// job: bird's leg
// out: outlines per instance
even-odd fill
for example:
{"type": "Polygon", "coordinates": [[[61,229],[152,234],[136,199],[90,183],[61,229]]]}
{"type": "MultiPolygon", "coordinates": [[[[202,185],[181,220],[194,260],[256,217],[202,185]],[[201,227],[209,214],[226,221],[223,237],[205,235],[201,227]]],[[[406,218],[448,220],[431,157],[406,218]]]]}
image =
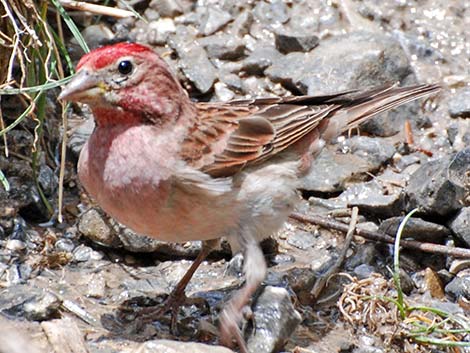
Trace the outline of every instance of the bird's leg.
{"type": "Polygon", "coordinates": [[[239,290],[235,294],[230,300],[224,309],[220,317],[220,342],[224,345],[231,346],[233,338],[238,343],[241,353],[248,353],[245,341],[239,326],[242,320],[244,309],[249,302],[252,296],[265,277],[267,268],[262,251],[258,243],[254,239],[248,242],[245,249],[244,268],[246,279],[245,285],[239,290]]]}
{"type": "Polygon", "coordinates": [[[202,248],[198,255],[189,268],[165,301],[162,306],[156,309],[154,308],[146,312],[139,318],[144,322],[152,321],[156,318],[171,310],[171,331],[176,332],[178,313],[179,308],[186,299],[185,290],[189,282],[200,265],[207,257],[211,250],[218,244],[218,240],[203,241],[202,248]]]}

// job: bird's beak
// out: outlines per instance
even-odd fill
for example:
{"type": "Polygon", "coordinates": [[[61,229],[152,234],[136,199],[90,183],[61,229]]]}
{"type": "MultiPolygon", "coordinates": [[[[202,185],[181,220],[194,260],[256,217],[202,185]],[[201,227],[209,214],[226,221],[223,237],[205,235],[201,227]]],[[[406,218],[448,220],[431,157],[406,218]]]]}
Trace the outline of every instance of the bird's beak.
{"type": "Polygon", "coordinates": [[[87,69],[82,69],[76,73],[76,74],[66,86],[62,90],[58,98],[62,100],[69,101],[86,103],[90,103],[94,101],[101,100],[104,92],[106,91],[104,85],[99,78],[95,75],[89,73],[87,69]]]}

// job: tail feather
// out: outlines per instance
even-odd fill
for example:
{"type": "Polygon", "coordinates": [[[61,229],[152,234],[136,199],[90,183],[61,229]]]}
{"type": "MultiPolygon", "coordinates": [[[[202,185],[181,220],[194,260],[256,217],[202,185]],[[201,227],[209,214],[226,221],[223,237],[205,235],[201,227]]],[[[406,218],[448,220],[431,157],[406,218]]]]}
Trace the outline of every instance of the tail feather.
{"type": "Polygon", "coordinates": [[[370,91],[362,92],[359,96],[351,98],[351,103],[345,106],[341,109],[344,113],[345,121],[339,124],[342,132],[356,127],[368,119],[381,113],[399,106],[406,103],[437,92],[442,87],[438,84],[420,85],[405,87],[398,87],[394,85],[370,91]]]}

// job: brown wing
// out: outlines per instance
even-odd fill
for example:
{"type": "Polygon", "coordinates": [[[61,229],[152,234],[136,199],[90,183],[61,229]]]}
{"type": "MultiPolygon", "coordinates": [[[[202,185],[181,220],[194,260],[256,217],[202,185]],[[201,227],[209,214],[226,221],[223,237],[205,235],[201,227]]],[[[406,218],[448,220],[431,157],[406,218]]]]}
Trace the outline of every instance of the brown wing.
{"type": "Polygon", "coordinates": [[[393,85],[386,85],[381,87],[363,91],[354,90],[331,95],[319,96],[303,96],[280,98],[266,98],[247,100],[238,100],[225,103],[197,103],[198,119],[187,139],[183,142],[181,156],[188,164],[214,177],[231,176],[247,165],[258,163],[288,148],[318,127],[321,121],[326,118],[334,118],[334,124],[328,124],[325,136],[339,134],[382,112],[416,99],[436,92],[440,89],[440,85],[420,85],[405,87],[397,87],[393,85]]]}
{"type": "Polygon", "coordinates": [[[247,165],[257,163],[278,153],[296,142],[317,127],[319,122],[338,106],[333,104],[329,105],[308,106],[308,105],[287,103],[287,99],[275,98],[262,98],[264,99],[234,101],[224,104],[198,103],[198,123],[194,126],[191,134],[184,142],[181,155],[191,165],[215,177],[229,176],[234,174],[247,165]]]}

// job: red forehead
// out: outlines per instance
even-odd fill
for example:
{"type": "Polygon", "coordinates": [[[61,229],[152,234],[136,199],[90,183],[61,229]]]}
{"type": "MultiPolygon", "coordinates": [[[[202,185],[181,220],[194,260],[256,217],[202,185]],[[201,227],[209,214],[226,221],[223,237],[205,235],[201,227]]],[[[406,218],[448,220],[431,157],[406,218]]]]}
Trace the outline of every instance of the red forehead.
{"type": "Polygon", "coordinates": [[[86,64],[93,67],[95,69],[99,69],[104,67],[116,61],[120,57],[132,55],[137,53],[146,52],[150,52],[153,50],[146,46],[135,43],[123,42],[98,48],[83,56],[77,65],[77,71],[86,64]]]}

